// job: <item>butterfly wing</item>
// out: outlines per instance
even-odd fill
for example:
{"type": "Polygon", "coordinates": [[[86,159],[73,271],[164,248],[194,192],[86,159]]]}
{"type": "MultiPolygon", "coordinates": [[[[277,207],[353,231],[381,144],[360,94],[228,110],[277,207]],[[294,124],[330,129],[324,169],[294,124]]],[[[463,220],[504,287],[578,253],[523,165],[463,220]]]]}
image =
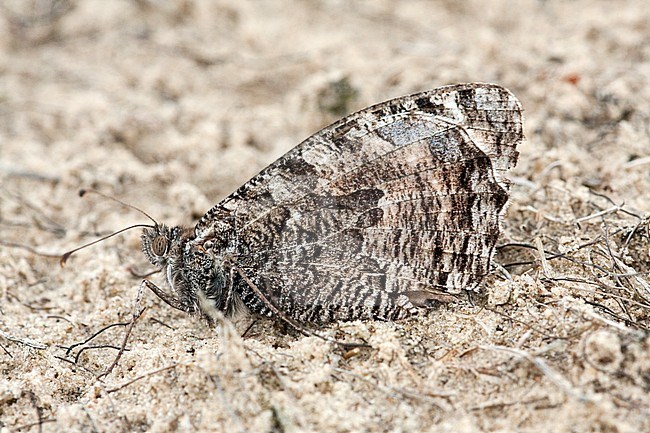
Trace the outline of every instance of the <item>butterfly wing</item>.
{"type": "Polygon", "coordinates": [[[474,84],[448,86],[396,99],[364,109],[329,126],[305,140],[208,212],[196,226],[196,239],[214,232],[214,222],[229,224],[236,239],[229,240],[236,253],[236,265],[268,298],[261,301],[242,280],[237,283],[244,303],[256,312],[269,312],[264,303],[269,301],[293,319],[315,322],[364,318],[399,319],[441,295],[476,289],[488,269],[499,230],[500,218],[508,197],[508,184],[502,174],[517,162],[516,146],[523,140],[521,104],[508,90],[492,84],[474,84]]]}

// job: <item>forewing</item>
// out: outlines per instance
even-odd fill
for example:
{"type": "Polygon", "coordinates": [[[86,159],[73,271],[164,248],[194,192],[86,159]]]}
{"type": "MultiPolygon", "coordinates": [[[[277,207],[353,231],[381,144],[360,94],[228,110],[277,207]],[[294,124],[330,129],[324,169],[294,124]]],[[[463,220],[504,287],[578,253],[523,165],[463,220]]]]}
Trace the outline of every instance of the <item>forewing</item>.
{"type": "MultiPolygon", "coordinates": [[[[367,318],[396,319],[442,294],[475,289],[488,270],[492,252],[499,233],[500,216],[508,197],[508,184],[502,174],[517,161],[516,145],[523,139],[521,106],[508,90],[488,83],[449,86],[396,99],[359,111],[316,133],[272,164],[207,213],[195,228],[198,239],[212,231],[216,220],[230,220],[236,234],[236,264],[278,308],[294,318],[307,321],[322,321],[367,318]]],[[[244,301],[263,311],[263,303],[241,284],[244,301]]]]}

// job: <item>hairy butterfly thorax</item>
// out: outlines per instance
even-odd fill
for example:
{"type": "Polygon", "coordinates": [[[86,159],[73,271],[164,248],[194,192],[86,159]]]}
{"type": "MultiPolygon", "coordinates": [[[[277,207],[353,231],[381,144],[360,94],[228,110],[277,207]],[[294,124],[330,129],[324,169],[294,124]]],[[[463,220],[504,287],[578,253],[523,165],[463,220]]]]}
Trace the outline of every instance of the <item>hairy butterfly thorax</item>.
{"type": "Polygon", "coordinates": [[[203,230],[196,234],[198,230],[176,226],[157,225],[150,229],[144,229],[141,238],[142,249],[149,262],[163,272],[169,291],[159,288],[153,282],[146,280],[145,284],[167,303],[173,307],[189,313],[196,313],[210,319],[215,310],[231,316],[245,309],[238,292],[238,276],[232,269],[234,250],[234,233],[227,224],[216,223],[208,230],[203,230]]]}

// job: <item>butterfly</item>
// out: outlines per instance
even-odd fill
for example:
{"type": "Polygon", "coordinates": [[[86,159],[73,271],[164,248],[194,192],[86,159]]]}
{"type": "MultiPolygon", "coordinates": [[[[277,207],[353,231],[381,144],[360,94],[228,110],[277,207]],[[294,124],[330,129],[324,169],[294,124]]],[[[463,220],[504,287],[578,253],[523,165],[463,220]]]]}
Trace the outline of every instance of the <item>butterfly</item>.
{"type": "Polygon", "coordinates": [[[144,283],[169,305],[183,311],[207,316],[216,309],[228,316],[246,310],[256,315],[285,317],[292,321],[315,323],[361,319],[395,320],[407,317],[442,300],[453,299],[459,292],[476,290],[489,269],[509,191],[506,173],[517,161],[517,146],[523,139],[523,120],[521,104],[511,92],[495,84],[470,83],[447,86],[379,103],[348,116],[312,135],[266,168],[208,211],[192,229],[158,224],[142,231],[142,250],[150,262],[163,271],[170,290],[163,290],[147,279],[144,283]]]}

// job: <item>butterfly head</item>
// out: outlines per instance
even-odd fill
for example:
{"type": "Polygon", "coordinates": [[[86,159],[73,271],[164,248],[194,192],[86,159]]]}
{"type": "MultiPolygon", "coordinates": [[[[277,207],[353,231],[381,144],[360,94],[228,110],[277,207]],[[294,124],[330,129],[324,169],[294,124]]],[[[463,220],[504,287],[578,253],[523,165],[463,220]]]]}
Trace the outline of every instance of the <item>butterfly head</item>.
{"type": "Polygon", "coordinates": [[[151,228],[143,230],[141,237],[141,243],[143,252],[151,264],[161,268],[177,262],[182,255],[183,244],[186,238],[185,234],[186,230],[181,227],[168,227],[164,225],[157,225],[151,228]]]}

